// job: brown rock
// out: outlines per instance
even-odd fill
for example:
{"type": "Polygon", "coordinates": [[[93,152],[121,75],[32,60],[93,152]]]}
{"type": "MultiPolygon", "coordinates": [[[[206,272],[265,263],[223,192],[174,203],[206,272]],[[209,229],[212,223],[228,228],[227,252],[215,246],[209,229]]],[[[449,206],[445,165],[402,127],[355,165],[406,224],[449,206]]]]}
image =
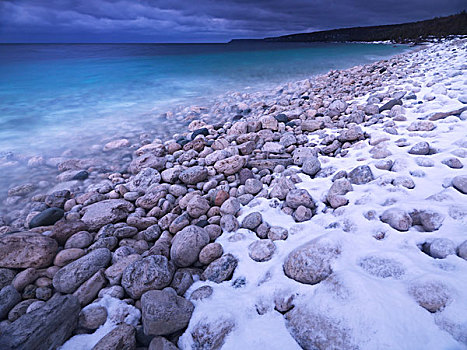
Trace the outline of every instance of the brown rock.
{"type": "Polygon", "coordinates": [[[49,266],[53,260],[58,248],[57,242],[53,239],[36,233],[28,232],[19,232],[11,234],[5,234],[0,237],[0,267],[13,268],[27,268],[31,267],[36,268],[40,268],[49,266]]]}

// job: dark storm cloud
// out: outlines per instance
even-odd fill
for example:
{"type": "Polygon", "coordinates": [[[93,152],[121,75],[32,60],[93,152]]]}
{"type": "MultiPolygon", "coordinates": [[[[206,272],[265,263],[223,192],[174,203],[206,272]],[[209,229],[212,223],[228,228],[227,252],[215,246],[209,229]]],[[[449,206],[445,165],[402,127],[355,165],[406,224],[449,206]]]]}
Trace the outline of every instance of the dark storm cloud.
{"type": "Polygon", "coordinates": [[[360,26],[399,23],[452,14],[464,9],[465,5],[464,0],[415,0],[411,1],[391,0],[269,0],[240,1],[214,0],[81,0],[0,0],[0,42],[174,42],[227,41],[232,38],[258,38],[285,34],[354,26],[360,26]]]}

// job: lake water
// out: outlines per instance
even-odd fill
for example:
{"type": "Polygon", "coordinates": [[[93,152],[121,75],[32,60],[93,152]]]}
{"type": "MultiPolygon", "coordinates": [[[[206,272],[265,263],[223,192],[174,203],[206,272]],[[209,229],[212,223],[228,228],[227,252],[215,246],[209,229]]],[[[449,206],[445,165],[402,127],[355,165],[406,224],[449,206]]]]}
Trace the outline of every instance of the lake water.
{"type": "Polygon", "coordinates": [[[242,42],[233,44],[93,44],[0,45],[0,157],[11,152],[29,155],[80,147],[90,139],[97,140],[109,135],[122,136],[129,130],[146,130],[150,128],[157,128],[160,114],[179,105],[209,104],[214,97],[230,91],[256,91],[289,81],[304,79],[331,69],[340,69],[389,57],[408,49],[402,46],[373,44],[261,43],[242,42]]]}

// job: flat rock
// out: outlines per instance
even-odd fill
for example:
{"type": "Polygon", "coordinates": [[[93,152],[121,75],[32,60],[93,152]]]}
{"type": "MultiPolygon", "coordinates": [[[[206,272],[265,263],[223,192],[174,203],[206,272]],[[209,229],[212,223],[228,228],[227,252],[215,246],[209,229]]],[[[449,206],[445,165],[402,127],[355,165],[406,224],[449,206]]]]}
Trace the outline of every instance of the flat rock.
{"type": "Polygon", "coordinates": [[[53,279],[53,285],[56,290],[62,293],[74,293],[78,287],[94,275],[98,271],[103,268],[107,267],[111,259],[111,252],[105,248],[100,248],[95,250],[94,250],[77,260],[61,268],[55,275],[53,279]]]}
{"type": "Polygon", "coordinates": [[[436,126],[432,121],[426,120],[419,120],[411,123],[407,129],[409,131],[430,131],[436,128],[436,126]]]}
{"type": "Polygon", "coordinates": [[[449,157],[451,158],[444,159],[442,162],[442,164],[444,164],[449,167],[453,169],[459,169],[463,168],[463,164],[462,163],[459,159],[454,157],[449,157]]]}
{"type": "Polygon", "coordinates": [[[83,208],[84,214],[82,217],[82,221],[88,226],[89,230],[96,230],[103,226],[107,224],[114,223],[127,218],[129,213],[134,210],[134,205],[126,200],[120,199],[109,199],[95,203],[83,208]]]}
{"type": "Polygon", "coordinates": [[[24,268],[39,268],[48,267],[53,261],[58,249],[58,244],[54,239],[37,233],[29,232],[18,232],[16,233],[0,235],[0,267],[5,268],[24,268]]]}
{"type": "Polygon", "coordinates": [[[277,142],[267,142],[263,145],[262,150],[263,152],[278,153],[284,153],[285,151],[285,147],[281,144],[277,142]]]}
{"type": "Polygon", "coordinates": [[[66,341],[71,335],[77,324],[80,308],[77,298],[71,295],[62,295],[56,294],[40,308],[25,314],[12,323],[8,328],[3,331],[0,340],[0,349],[28,349],[43,350],[56,349],[66,341]]]}
{"type": "Polygon", "coordinates": [[[157,290],[152,290],[145,293],[141,296],[142,319],[145,334],[150,335],[167,335],[183,329],[187,327],[194,309],[194,305],[189,301],[177,295],[175,291],[169,288],[161,291],[157,290]]]}

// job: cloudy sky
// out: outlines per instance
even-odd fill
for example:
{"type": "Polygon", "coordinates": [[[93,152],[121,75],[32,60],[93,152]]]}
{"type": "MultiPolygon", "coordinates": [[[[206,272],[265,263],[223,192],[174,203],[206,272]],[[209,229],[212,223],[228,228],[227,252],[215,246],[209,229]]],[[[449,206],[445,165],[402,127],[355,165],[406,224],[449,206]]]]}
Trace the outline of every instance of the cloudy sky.
{"type": "Polygon", "coordinates": [[[465,8],[465,0],[240,0],[236,1],[228,0],[0,0],[0,42],[224,42],[234,38],[259,38],[294,33],[347,27],[399,23],[430,18],[456,13],[465,8]]]}

